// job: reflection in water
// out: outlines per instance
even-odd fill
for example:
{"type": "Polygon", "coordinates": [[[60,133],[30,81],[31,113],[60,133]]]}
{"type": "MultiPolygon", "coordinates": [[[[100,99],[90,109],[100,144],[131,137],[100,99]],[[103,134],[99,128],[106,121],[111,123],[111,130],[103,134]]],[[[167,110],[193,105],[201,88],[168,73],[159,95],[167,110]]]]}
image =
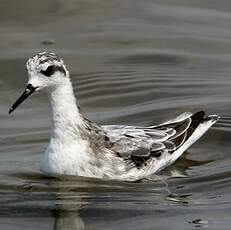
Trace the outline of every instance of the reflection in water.
{"type": "Polygon", "coordinates": [[[81,193],[81,192],[77,190],[82,187],[87,187],[87,183],[85,183],[82,181],[77,181],[74,177],[72,180],[68,180],[68,178],[64,178],[61,180],[52,180],[50,184],[49,184],[55,191],[54,196],[55,194],[55,201],[54,210],[51,211],[53,216],[55,220],[53,229],[58,230],[67,230],[72,229],[79,230],[83,230],[85,229],[85,225],[83,220],[79,212],[81,211],[80,210],[88,203],[83,201],[84,196],[83,194],[83,198],[79,193],[81,193]]]}
{"type": "Polygon", "coordinates": [[[56,217],[55,215],[55,220],[54,229],[57,230],[71,230],[73,229],[78,230],[82,230],[86,229],[84,223],[79,215],[77,211],[75,212],[60,212],[56,217]]]}

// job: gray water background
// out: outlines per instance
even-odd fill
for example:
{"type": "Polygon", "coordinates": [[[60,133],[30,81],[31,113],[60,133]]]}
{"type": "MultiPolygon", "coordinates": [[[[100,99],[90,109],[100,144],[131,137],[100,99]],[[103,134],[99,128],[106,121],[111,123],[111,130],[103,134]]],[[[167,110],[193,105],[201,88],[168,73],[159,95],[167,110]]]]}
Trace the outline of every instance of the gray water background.
{"type": "Polygon", "coordinates": [[[231,1],[223,0],[163,0],[117,0],[113,1],[67,0],[14,1],[1,0],[0,5],[0,229],[8,230],[37,229],[92,229],[173,229],[182,230],[199,228],[216,229],[230,229],[231,197],[231,154],[230,150],[231,112],[230,106],[231,84],[231,1]],[[70,71],[76,95],[83,111],[88,118],[102,124],[151,125],[175,116],[181,112],[205,110],[209,113],[219,114],[222,118],[208,133],[195,144],[171,167],[163,172],[160,179],[136,183],[116,182],[74,177],[68,177],[57,179],[47,177],[39,172],[38,164],[49,140],[49,128],[50,124],[47,97],[41,94],[32,96],[9,117],[8,112],[9,107],[24,89],[27,79],[25,65],[26,59],[39,51],[54,51],[63,57],[70,71]]]}

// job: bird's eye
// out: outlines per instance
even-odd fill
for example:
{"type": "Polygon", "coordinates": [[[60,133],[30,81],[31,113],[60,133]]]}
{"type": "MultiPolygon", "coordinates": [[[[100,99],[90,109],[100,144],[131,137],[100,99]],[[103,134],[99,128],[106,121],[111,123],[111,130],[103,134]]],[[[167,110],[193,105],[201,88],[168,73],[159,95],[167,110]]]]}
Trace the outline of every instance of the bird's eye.
{"type": "Polygon", "coordinates": [[[49,66],[48,66],[46,70],[41,70],[41,73],[48,77],[52,75],[53,73],[54,75],[55,69],[56,71],[55,66],[51,66],[53,65],[49,66]]]}

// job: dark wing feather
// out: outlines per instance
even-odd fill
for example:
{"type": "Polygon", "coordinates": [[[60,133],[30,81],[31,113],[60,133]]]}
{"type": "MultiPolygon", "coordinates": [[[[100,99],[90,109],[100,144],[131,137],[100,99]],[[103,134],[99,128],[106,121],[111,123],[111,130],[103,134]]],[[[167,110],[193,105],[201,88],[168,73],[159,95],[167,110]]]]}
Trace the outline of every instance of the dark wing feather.
{"type": "Polygon", "coordinates": [[[192,120],[191,118],[187,118],[187,119],[179,124],[175,124],[177,125],[174,127],[175,132],[176,131],[175,135],[174,135],[169,139],[174,139],[180,136],[187,131],[188,128],[190,127],[192,120]]]}
{"type": "Polygon", "coordinates": [[[176,132],[173,136],[169,138],[169,142],[170,140],[175,146],[175,150],[184,144],[186,140],[190,137],[195,130],[203,120],[205,116],[204,110],[196,113],[182,121],[178,122],[169,123],[165,125],[160,126],[156,129],[170,127],[174,129],[176,132]]]}

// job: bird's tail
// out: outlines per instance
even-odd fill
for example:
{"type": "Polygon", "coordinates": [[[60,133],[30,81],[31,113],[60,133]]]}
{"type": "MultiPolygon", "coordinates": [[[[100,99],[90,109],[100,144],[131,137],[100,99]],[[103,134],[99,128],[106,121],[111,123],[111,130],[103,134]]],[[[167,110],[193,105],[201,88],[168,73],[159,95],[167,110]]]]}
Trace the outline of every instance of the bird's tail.
{"type": "Polygon", "coordinates": [[[206,116],[204,111],[200,111],[191,115],[191,116],[192,121],[189,128],[187,132],[187,136],[184,143],[171,155],[171,158],[169,164],[171,164],[180,157],[185,150],[199,139],[214,123],[216,123],[219,118],[219,116],[215,115],[210,115],[206,116]]]}

